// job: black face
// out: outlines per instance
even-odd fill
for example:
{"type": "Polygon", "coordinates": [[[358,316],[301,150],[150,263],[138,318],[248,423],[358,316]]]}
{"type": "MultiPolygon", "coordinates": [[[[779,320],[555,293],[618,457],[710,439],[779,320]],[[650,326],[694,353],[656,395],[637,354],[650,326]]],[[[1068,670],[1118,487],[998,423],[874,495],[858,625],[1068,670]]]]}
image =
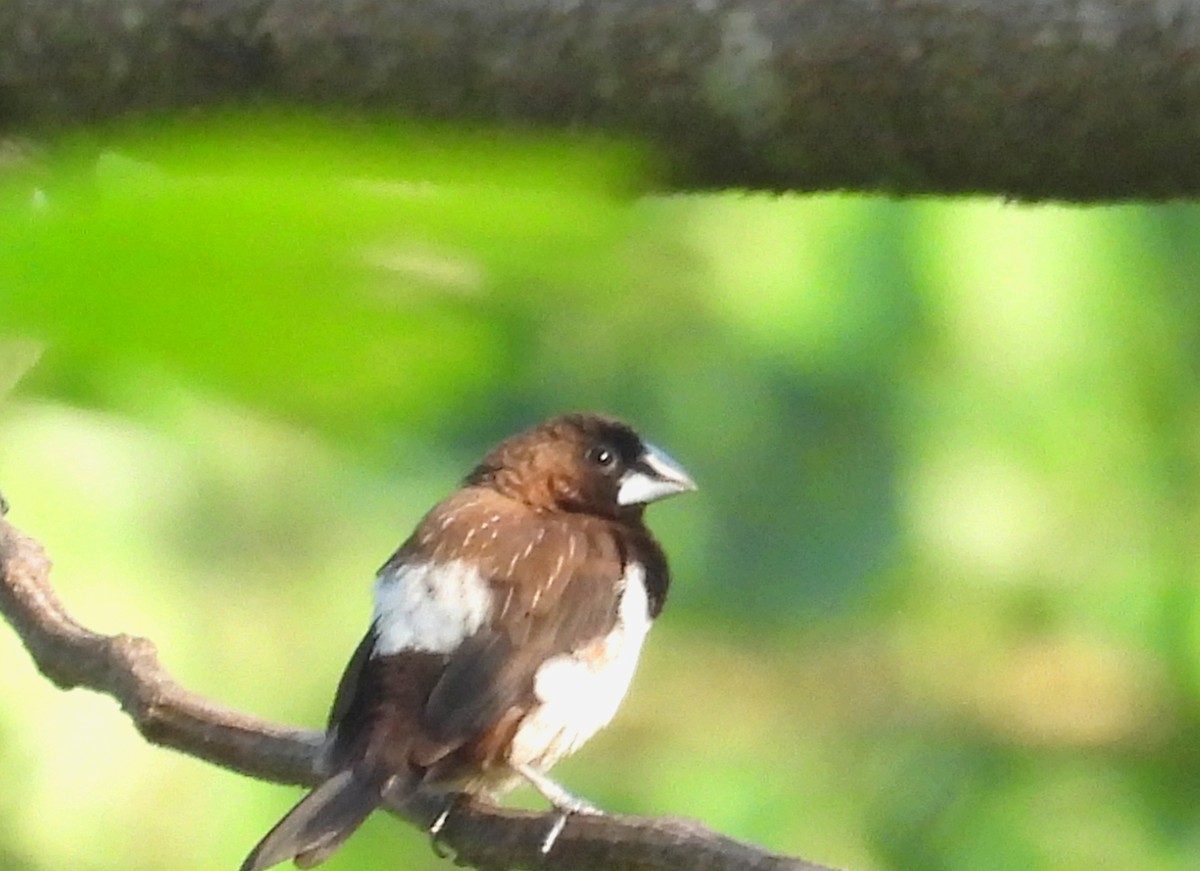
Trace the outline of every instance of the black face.
{"type": "Polygon", "coordinates": [[[593,473],[617,479],[641,459],[645,451],[645,446],[639,437],[627,426],[618,422],[600,419],[589,421],[590,425],[581,426],[585,446],[584,457],[585,463],[593,473]]]}
{"type": "Polygon", "coordinates": [[[621,422],[596,416],[571,415],[563,419],[576,430],[577,458],[569,476],[575,478],[575,488],[564,487],[562,505],[572,510],[588,510],[604,514],[622,513],[622,508],[618,503],[618,493],[621,482],[630,469],[638,465],[645,453],[645,445],[633,430],[621,422]]]}

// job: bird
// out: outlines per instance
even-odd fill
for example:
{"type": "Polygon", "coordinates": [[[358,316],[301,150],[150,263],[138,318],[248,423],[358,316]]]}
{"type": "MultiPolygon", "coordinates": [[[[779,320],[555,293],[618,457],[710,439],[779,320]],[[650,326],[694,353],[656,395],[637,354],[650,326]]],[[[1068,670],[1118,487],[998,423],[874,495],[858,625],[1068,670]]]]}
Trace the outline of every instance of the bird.
{"type": "Polygon", "coordinates": [[[447,797],[446,809],[429,830],[434,839],[457,802],[468,796],[494,801],[521,782],[531,784],[559,813],[541,848],[547,853],[571,814],[600,813],[546,774],[612,720],[630,685],[647,631],[663,609],[671,579],[665,552],[643,521],[647,504],[697,488],[689,474],[665,452],[644,441],[626,422],[593,412],[559,415],[501,442],[488,452],[454,492],[431,509],[375,576],[371,625],[347,665],[336,690],[317,767],[322,779],[254,847],[239,871],[261,871],[287,861],[308,869],[326,860],[388,798],[422,790],[447,797]]]}

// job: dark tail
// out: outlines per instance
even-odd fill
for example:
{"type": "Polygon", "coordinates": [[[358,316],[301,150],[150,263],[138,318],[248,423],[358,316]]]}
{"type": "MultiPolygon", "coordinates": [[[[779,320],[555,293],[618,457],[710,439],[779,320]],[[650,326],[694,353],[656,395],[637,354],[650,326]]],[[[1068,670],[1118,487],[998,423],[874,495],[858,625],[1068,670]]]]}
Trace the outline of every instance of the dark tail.
{"type": "Polygon", "coordinates": [[[381,784],[348,768],[333,776],[303,798],[267,833],[242,864],[240,871],[261,871],[292,859],[299,868],[311,868],[328,859],[364,821],[381,802],[381,784]]]}

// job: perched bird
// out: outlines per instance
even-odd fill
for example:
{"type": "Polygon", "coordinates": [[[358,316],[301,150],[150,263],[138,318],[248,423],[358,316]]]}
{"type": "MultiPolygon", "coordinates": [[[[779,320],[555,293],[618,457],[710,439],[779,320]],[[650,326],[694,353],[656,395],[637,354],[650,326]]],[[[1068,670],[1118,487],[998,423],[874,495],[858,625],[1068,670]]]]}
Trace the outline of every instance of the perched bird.
{"type": "Polygon", "coordinates": [[[547,777],[549,767],[576,750],[612,719],[629,686],[645,635],[664,604],[670,579],[665,555],[642,520],[646,503],[696,488],[684,469],[617,419],[590,414],[568,414],[507,439],[489,452],[456,492],[434,507],[376,575],[373,621],[344,672],[331,710],[322,762],[324,781],[304,798],[262,839],[242,865],[242,871],[258,871],[288,860],[309,868],[327,859],[385,798],[411,789],[446,792],[448,814],[456,794],[496,797],[524,780],[562,812],[542,848],[547,851],[569,813],[597,812],[547,777]]]}

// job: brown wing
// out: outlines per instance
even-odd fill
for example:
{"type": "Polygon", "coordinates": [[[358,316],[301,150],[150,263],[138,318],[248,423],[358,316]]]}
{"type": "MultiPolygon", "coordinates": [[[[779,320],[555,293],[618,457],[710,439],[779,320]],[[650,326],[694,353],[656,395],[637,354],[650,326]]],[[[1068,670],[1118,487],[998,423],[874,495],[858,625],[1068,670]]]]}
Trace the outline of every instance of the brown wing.
{"type": "Polygon", "coordinates": [[[429,739],[442,747],[453,747],[474,740],[508,717],[515,708],[522,716],[534,703],[534,677],[539,667],[553,656],[579,649],[607,634],[614,626],[618,593],[617,580],[580,573],[569,578],[566,592],[560,600],[566,610],[561,615],[531,613],[521,620],[512,620],[503,625],[484,628],[465,641],[450,658],[425,707],[422,724],[429,739]],[[584,600],[582,609],[572,609],[574,599],[584,600]]]}
{"type": "Polygon", "coordinates": [[[483,741],[495,730],[514,726],[535,702],[533,690],[535,672],[550,657],[582,648],[609,633],[615,625],[625,560],[617,524],[582,515],[550,515],[514,508],[501,497],[482,497],[489,524],[486,542],[479,552],[479,566],[493,593],[492,618],[452,653],[423,711],[422,730],[430,743],[426,766],[465,745],[483,741]]]}
{"type": "Polygon", "coordinates": [[[374,648],[376,636],[373,626],[366,634],[357,646],[340,679],[327,722],[327,735],[334,736],[341,722],[349,711],[355,696],[358,692],[363,670],[374,648]]]}
{"type": "Polygon", "coordinates": [[[328,774],[353,766],[393,773],[405,770],[415,749],[424,744],[420,723],[421,711],[447,663],[444,655],[413,651],[386,656],[373,656],[377,637],[373,625],[356,649],[341,678],[328,721],[326,750],[323,766],[328,774]]]}

